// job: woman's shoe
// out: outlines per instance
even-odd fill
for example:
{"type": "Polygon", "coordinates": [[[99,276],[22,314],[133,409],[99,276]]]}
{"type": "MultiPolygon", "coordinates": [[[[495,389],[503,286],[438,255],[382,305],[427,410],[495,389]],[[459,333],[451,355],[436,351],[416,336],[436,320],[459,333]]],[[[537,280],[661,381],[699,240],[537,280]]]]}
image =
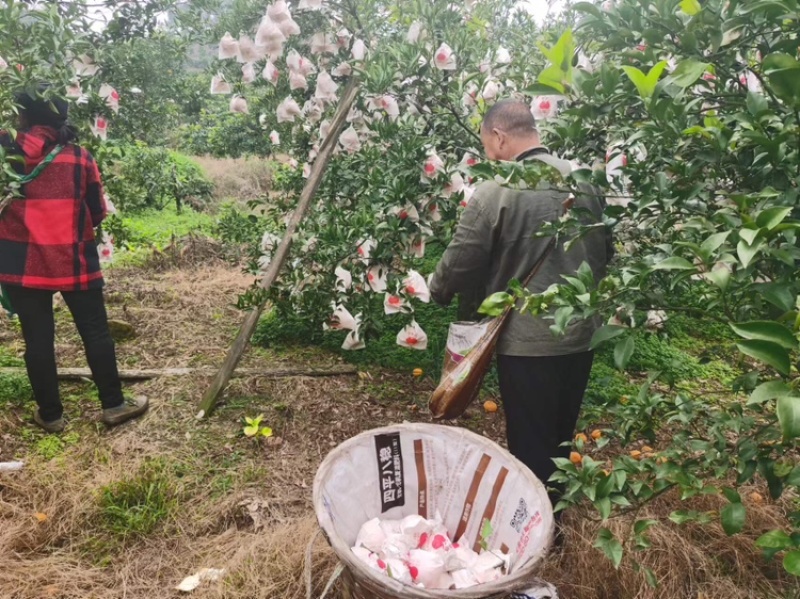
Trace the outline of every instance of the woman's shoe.
{"type": "Polygon", "coordinates": [[[63,417],[49,422],[42,419],[38,409],[34,413],[33,419],[36,424],[49,433],[59,433],[63,431],[65,427],[65,422],[63,417]]]}
{"type": "Polygon", "coordinates": [[[138,396],[134,398],[126,398],[121,406],[116,407],[103,410],[102,422],[108,426],[116,426],[129,420],[140,416],[146,412],[149,406],[149,402],[147,396],[138,396]]]}

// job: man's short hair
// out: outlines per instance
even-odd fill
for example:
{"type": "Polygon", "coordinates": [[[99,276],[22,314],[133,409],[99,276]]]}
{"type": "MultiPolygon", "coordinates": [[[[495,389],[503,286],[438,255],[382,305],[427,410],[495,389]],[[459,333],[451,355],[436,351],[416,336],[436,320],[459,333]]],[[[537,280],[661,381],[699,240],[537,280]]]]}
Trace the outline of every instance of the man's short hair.
{"type": "Polygon", "coordinates": [[[523,101],[509,99],[500,101],[490,108],[484,118],[482,125],[482,130],[490,131],[494,129],[498,129],[514,136],[526,136],[536,132],[536,121],[529,106],[523,101]]]}

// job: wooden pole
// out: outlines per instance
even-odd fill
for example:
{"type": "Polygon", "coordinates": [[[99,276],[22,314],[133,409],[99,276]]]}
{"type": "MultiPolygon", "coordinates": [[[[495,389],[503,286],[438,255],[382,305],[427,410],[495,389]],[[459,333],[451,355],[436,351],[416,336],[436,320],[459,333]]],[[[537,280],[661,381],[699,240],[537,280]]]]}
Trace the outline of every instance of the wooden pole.
{"type": "MultiPolygon", "coordinates": [[[[346,365],[327,368],[288,368],[266,369],[237,369],[231,373],[231,377],[236,378],[252,377],[257,378],[281,378],[299,376],[315,377],[334,376],[354,374],[358,372],[355,367],[346,365]]],[[[211,368],[169,368],[165,369],[140,369],[136,370],[128,369],[119,371],[120,380],[141,381],[164,377],[191,376],[212,376],[218,373],[217,369],[211,368]]],[[[61,380],[80,380],[93,378],[90,370],[86,368],[63,368],[58,370],[57,376],[61,380]]],[[[2,367],[0,371],[0,376],[9,375],[27,376],[27,369],[20,367],[2,367]]]]}
{"type": "MultiPolygon", "coordinates": [[[[289,222],[284,235],[260,284],[264,290],[269,290],[275,281],[287,258],[294,233],[307,212],[320,185],[350,110],[359,92],[360,84],[354,76],[345,87],[328,134],[321,147],[300,197],[298,204],[289,222]]],[[[220,395],[227,385],[247,346],[265,306],[263,303],[250,311],[241,326],[234,342],[230,349],[224,362],[202,400],[196,418],[200,420],[212,412],[220,395]]]]}

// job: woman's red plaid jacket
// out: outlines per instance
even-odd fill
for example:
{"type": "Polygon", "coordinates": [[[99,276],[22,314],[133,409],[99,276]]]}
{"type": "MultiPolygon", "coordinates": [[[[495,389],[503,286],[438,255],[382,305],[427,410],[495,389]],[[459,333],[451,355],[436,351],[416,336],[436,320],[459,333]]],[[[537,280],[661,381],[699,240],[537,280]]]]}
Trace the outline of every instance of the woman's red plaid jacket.
{"type": "MultiPolygon", "coordinates": [[[[15,199],[0,215],[0,283],[38,289],[57,291],[76,291],[102,287],[103,281],[94,230],[106,216],[106,208],[98,168],[91,154],[77,145],[68,144],[35,180],[23,187],[23,197],[15,199]]],[[[56,144],[56,130],[46,127],[34,127],[16,135],[15,144],[25,157],[25,173],[29,173],[46,157],[56,144]]],[[[8,146],[8,135],[0,134],[5,137],[3,145],[8,146]]]]}

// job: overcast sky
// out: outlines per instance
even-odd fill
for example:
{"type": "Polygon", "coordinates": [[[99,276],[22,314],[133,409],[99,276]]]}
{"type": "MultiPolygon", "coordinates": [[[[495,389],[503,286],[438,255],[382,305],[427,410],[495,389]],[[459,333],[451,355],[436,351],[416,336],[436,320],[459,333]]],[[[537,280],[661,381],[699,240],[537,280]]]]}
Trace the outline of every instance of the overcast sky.
{"type": "Polygon", "coordinates": [[[538,22],[542,22],[550,10],[557,11],[563,4],[563,0],[526,0],[521,3],[534,17],[538,22]]]}

